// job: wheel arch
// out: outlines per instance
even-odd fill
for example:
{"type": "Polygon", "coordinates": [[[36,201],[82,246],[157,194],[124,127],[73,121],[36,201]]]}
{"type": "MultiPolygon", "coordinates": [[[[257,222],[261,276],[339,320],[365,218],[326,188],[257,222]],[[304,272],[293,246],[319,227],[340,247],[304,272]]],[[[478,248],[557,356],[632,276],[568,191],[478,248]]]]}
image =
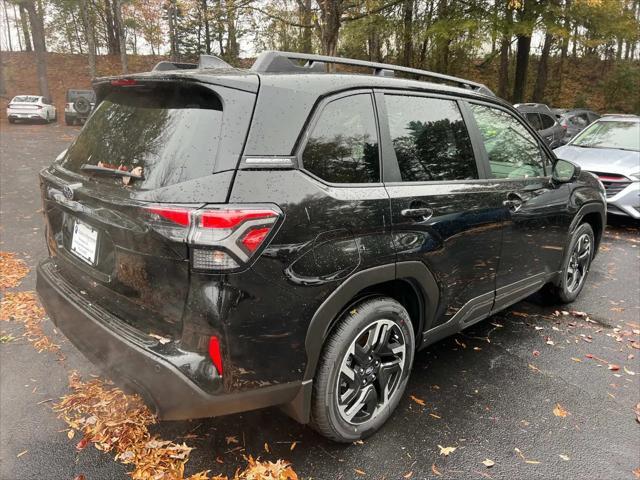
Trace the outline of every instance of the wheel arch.
{"type": "Polygon", "coordinates": [[[588,223],[593,229],[595,240],[594,257],[597,254],[606,225],[606,206],[600,203],[592,202],[582,206],[575,215],[572,221],[569,230],[571,236],[582,223],[588,223]]]}
{"type": "Polygon", "coordinates": [[[416,261],[410,261],[378,266],[363,270],[353,275],[338,287],[322,304],[315,313],[309,325],[305,341],[307,360],[303,381],[313,380],[323,346],[332,329],[343,313],[365,298],[373,296],[385,295],[395,299],[407,308],[411,318],[417,342],[421,339],[421,333],[430,327],[434,319],[439,299],[439,289],[436,280],[424,263],[416,261]]]}

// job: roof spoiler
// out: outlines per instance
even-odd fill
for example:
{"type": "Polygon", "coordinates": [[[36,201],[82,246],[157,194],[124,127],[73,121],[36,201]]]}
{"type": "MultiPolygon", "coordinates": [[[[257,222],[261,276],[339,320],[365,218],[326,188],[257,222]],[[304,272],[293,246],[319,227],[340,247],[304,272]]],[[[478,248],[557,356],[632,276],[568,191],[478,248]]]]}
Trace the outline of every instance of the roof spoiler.
{"type": "Polygon", "coordinates": [[[389,64],[337,57],[293,52],[265,51],[259,55],[251,68],[252,71],[259,73],[292,73],[315,72],[327,72],[325,67],[328,63],[370,68],[373,74],[378,76],[393,77],[396,71],[414,75],[434,81],[453,84],[459,87],[469,89],[487,95],[496,96],[489,88],[482,84],[457,77],[442,74],[434,72],[389,64]],[[304,65],[295,64],[292,60],[306,60],[304,65]]]}

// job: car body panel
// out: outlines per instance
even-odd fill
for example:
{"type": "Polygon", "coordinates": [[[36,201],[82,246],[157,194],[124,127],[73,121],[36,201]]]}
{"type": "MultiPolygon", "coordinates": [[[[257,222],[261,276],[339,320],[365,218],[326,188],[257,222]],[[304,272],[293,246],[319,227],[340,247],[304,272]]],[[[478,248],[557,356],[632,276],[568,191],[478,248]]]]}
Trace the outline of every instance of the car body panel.
{"type": "Polygon", "coordinates": [[[7,108],[7,117],[10,121],[23,120],[39,120],[50,121],[56,119],[57,115],[55,106],[49,101],[42,96],[22,95],[18,95],[12,99],[7,108]]]}

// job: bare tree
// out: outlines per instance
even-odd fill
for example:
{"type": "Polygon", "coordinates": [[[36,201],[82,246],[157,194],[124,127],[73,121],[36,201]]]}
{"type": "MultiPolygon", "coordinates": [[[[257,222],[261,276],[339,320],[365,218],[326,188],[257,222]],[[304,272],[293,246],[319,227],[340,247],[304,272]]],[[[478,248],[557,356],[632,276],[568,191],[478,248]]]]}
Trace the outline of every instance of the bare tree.
{"type": "Polygon", "coordinates": [[[120,47],[120,54],[122,67],[122,71],[124,74],[128,74],[128,62],[126,50],[126,46],[125,27],[122,18],[122,6],[120,0],[113,0],[113,4],[115,24],[117,28],[118,39],[120,47]]]}
{"type": "Polygon", "coordinates": [[[80,8],[85,35],[87,42],[89,71],[91,80],[95,79],[97,75],[96,62],[95,32],[93,22],[89,15],[88,0],[80,0],[80,8]]]}
{"type": "Polygon", "coordinates": [[[23,5],[28,14],[33,40],[34,48],[36,55],[37,72],[40,94],[45,97],[51,98],[47,75],[46,46],[43,19],[43,10],[36,8],[36,3],[32,0],[21,0],[19,4],[23,5]]]}

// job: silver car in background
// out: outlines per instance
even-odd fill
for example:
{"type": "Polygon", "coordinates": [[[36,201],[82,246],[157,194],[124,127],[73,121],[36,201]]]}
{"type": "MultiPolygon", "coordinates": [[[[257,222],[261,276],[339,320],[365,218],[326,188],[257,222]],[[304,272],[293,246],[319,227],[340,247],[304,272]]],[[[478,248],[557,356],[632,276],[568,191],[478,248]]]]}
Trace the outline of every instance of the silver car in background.
{"type": "Polygon", "coordinates": [[[605,115],[593,123],[581,132],[566,145],[554,150],[557,157],[577,164],[584,170],[590,171],[598,177],[605,187],[609,214],[629,216],[635,219],[640,219],[640,117],[633,115],[605,115]]]}

